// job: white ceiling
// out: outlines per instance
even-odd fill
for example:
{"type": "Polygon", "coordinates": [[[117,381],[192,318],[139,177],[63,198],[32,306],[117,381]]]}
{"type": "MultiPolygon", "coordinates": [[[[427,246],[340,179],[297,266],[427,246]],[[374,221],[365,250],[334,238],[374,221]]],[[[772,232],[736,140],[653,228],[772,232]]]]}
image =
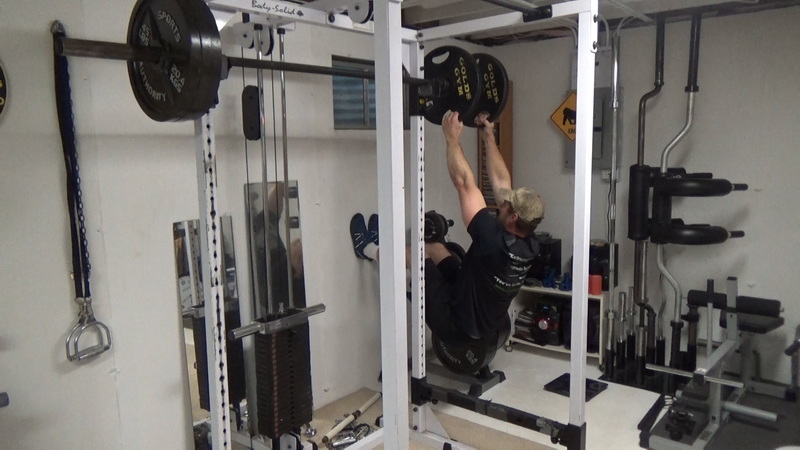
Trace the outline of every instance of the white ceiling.
{"type": "MultiPolygon", "coordinates": [[[[694,12],[702,12],[704,17],[745,13],[759,10],[798,5],[800,1],[791,0],[599,0],[600,17],[613,31],[623,19],[628,26],[642,26],[652,22],[657,14],[663,14],[667,21],[687,20],[694,12]]],[[[529,4],[538,7],[561,2],[557,0],[508,0],[502,1],[460,0],[404,0],[402,6],[405,26],[415,28],[424,28],[514,12],[513,6],[529,4]],[[497,6],[497,4],[508,4],[512,7],[497,6]]],[[[518,42],[522,40],[537,40],[572,35],[570,28],[575,22],[567,19],[554,22],[540,23],[530,23],[519,27],[488,33],[469,35],[466,39],[488,45],[501,45],[508,42],[518,42]]]]}
{"type": "MultiPolygon", "coordinates": [[[[626,27],[642,26],[651,23],[657,14],[663,14],[667,21],[687,20],[693,12],[703,12],[703,17],[746,13],[760,10],[800,5],[800,0],[598,0],[601,18],[613,31],[623,19],[626,27]]],[[[546,6],[564,1],[555,0],[403,0],[401,5],[403,13],[403,25],[410,28],[421,29],[516,12],[528,5],[535,7],[546,6]]],[[[502,45],[509,42],[530,41],[573,35],[570,28],[575,22],[566,18],[557,21],[531,22],[517,27],[464,36],[464,39],[486,45],[502,45]]],[[[341,11],[350,5],[367,0],[303,0],[307,5],[321,9],[341,11]]]]}

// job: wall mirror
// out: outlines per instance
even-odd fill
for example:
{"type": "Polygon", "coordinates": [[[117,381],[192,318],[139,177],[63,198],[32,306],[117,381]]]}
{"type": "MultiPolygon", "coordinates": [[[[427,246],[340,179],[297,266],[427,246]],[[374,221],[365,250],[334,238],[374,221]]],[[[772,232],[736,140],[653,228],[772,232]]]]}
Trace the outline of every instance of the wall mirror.
{"type": "MultiPolygon", "coordinates": [[[[196,449],[210,449],[208,432],[211,428],[207,425],[210,416],[208,372],[204,302],[204,298],[200,239],[205,238],[198,229],[199,223],[197,219],[173,223],[173,233],[178,296],[185,347],[185,354],[190,402],[196,449]]],[[[226,326],[230,329],[241,326],[239,303],[239,290],[233,237],[232,218],[228,216],[221,216],[220,220],[223,245],[222,271],[225,275],[223,287],[226,326]]],[[[227,341],[229,388],[231,404],[236,405],[245,397],[243,351],[241,341],[227,341]]]]}
{"type": "Polygon", "coordinates": [[[258,318],[266,317],[267,313],[276,313],[291,308],[302,308],[306,306],[302,243],[300,231],[299,198],[298,185],[295,179],[287,182],[267,182],[266,189],[262,183],[252,183],[245,185],[245,197],[248,210],[248,234],[254,307],[258,318]]]}
{"type": "MultiPolygon", "coordinates": [[[[233,236],[233,222],[231,216],[221,216],[223,248],[222,269],[225,274],[224,293],[226,329],[232,330],[259,319],[294,308],[304,308],[306,303],[300,223],[298,185],[296,179],[285,182],[249,183],[245,185],[245,199],[248,263],[251,276],[250,295],[253,308],[240,308],[240,296],[245,299],[249,296],[239,290],[247,286],[239,286],[233,236]]],[[[201,240],[205,238],[196,219],[173,223],[173,230],[177,294],[184,336],[188,386],[196,449],[210,449],[210,416],[208,370],[201,250],[201,240]]],[[[243,426],[249,420],[256,420],[246,409],[245,352],[251,352],[253,348],[242,341],[228,339],[227,343],[229,400],[243,426]]],[[[251,368],[249,373],[251,378],[255,377],[255,371],[251,368]]],[[[256,382],[250,379],[251,390],[256,382]]]]}

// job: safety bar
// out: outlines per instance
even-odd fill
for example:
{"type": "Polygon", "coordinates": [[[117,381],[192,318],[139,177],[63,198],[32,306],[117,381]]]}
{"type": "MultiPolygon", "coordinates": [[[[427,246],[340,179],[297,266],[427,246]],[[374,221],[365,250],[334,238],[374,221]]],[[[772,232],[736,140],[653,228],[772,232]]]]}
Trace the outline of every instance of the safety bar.
{"type": "MultiPolygon", "coordinates": [[[[775,413],[743,405],[729,401],[720,402],[720,408],[724,411],[749,417],[758,419],[769,422],[775,423],[778,419],[778,415],[775,413]]],[[[680,393],[676,395],[681,402],[701,408],[706,407],[706,403],[688,396],[685,396],[680,393]]]]}
{"type": "Polygon", "coordinates": [[[726,340],[709,356],[706,362],[707,366],[705,367],[697,367],[694,372],[694,377],[699,383],[709,378],[708,374],[725,358],[733,351],[736,349],[736,340],[726,340]]]}
{"type": "MultiPolygon", "coordinates": [[[[646,364],[646,369],[669,374],[681,376],[687,378],[694,378],[697,374],[697,372],[691,372],[654,364],[646,364]]],[[[703,375],[703,380],[713,383],[738,388],[743,388],[745,387],[744,383],[737,381],[707,375],[703,375]]]]}

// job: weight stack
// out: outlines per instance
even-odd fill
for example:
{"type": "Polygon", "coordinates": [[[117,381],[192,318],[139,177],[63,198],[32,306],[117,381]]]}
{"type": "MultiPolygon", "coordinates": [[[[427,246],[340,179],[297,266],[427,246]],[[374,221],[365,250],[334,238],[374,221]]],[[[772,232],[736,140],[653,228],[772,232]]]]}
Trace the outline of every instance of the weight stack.
{"type": "Polygon", "coordinates": [[[303,425],[311,422],[313,409],[311,378],[309,331],[309,324],[305,324],[285,329],[272,334],[255,334],[255,349],[257,384],[257,403],[258,433],[273,439],[278,438],[282,435],[298,429],[303,425]]]}
{"type": "MultiPolygon", "coordinates": [[[[210,411],[207,352],[206,337],[205,317],[195,317],[192,324],[194,343],[200,407],[206,411],[210,411]]],[[[246,397],[246,389],[243,348],[241,340],[228,340],[226,342],[229,401],[231,405],[237,405],[246,397]]],[[[238,309],[232,309],[225,314],[226,328],[235,329],[240,327],[241,323],[238,309]]]]}

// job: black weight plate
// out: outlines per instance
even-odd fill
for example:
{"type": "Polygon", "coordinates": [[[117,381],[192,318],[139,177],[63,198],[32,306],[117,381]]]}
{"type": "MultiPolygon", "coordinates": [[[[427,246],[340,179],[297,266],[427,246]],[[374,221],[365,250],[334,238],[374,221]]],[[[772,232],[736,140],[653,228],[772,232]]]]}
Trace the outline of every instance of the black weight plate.
{"type": "Polygon", "coordinates": [[[471,54],[460,48],[453,46],[444,46],[433,50],[426,55],[424,60],[425,78],[433,83],[433,96],[421,99],[425,118],[435,124],[441,124],[442,117],[449,110],[458,111],[461,117],[474,115],[481,101],[483,85],[480,81],[480,75],[477,64],[471,54]]]}
{"type": "Polygon", "coordinates": [[[443,341],[434,334],[432,336],[432,343],[434,354],[444,366],[453,372],[458,374],[469,375],[474,374],[489,363],[494,356],[496,349],[487,347],[485,342],[474,340],[456,343],[443,341]],[[487,358],[489,351],[491,354],[491,358],[487,358]]]}
{"type": "Polygon", "coordinates": [[[483,93],[480,104],[473,115],[469,117],[465,117],[463,121],[468,126],[475,126],[474,119],[482,112],[488,113],[490,122],[494,122],[502,112],[506,104],[509,93],[509,81],[507,73],[502,64],[494,57],[488,54],[478,53],[473,55],[478,66],[483,87],[483,93]]]}
{"type": "Polygon", "coordinates": [[[214,17],[203,0],[139,0],[134,7],[129,24],[128,44],[158,49],[164,52],[160,62],[148,62],[132,61],[128,62],[129,77],[135,98],[145,113],[156,121],[178,121],[198,119],[216,104],[219,85],[222,73],[222,54],[219,33],[214,17]]]}

